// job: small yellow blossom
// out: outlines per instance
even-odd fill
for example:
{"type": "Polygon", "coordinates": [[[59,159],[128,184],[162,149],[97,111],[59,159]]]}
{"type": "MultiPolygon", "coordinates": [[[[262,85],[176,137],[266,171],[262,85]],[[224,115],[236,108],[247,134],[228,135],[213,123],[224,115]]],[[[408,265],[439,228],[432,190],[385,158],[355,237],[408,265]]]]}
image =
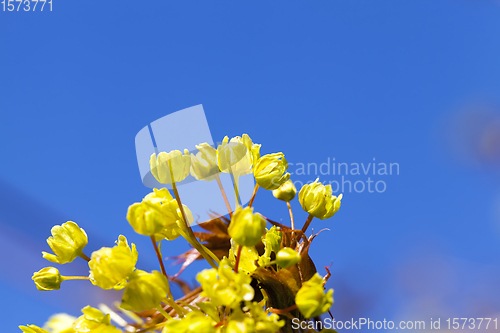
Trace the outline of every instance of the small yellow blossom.
{"type": "Polygon", "coordinates": [[[85,306],[82,310],[83,315],[78,318],[73,325],[73,329],[78,333],[120,333],[121,331],[111,324],[109,314],[104,315],[100,310],[93,308],[89,306],[85,306]]]}
{"type": "Polygon", "coordinates": [[[75,332],[72,327],[77,318],[67,314],[63,313],[59,313],[51,316],[45,324],[43,328],[49,331],[49,333],[73,333],[75,332]]]}
{"type": "Polygon", "coordinates": [[[262,156],[257,162],[253,170],[254,176],[256,181],[259,186],[267,190],[276,190],[291,177],[289,173],[284,174],[288,168],[288,164],[285,158],[283,153],[275,153],[262,156]]]}
{"type": "Polygon", "coordinates": [[[162,333],[216,333],[215,325],[217,324],[214,320],[207,316],[199,312],[189,312],[185,317],[180,320],[171,320],[167,321],[166,325],[162,333]]]}
{"type": "Polygon", "coordinates": [[[229,306],[231,307],[238,306],[241,301],[246,300],[248,301],[253,299],[254,295],[254,290],[250,284],[252,279],[245,272],[234,272],[227,258],[224,258],[220,263],[218,270],[212,269],[205,269],[197,275],[197,279],[200,283],[203,289],[202,295],[210,298],[212,303],[216,306],[229,306]]]}
{"type": "Polygon", "coordinates": [[[160,152],[157,157],[155,153],[151,154],[150,163],[150,168],[153,175],[158,182],[164,184],[170,184],[180,182],[189,176],[190,170],[191,158],[188,150],[186,148],[183,155],[180,150],[173,150],[168,153],[164,152],[160,152]]]}
{"type": "Polygon", "coordinates": [[[248,174],[252,172],[252,168],[260,157],[260,144],[254,144],[247,134],[243,134],[242,137],[232,137],[230,141],[227,135],[217,149],[217,160],[220,170],[225,173],[231,173],[235,176],[240,176],[248,174]]]}
{"type": "Polygon", "coordinates": [[[217,163],[217,150],[211,146],[207,143],[203,143],[195,147],[200,151],[195,155],[191,153],[191,167],[190,171],[192,176],[198,180],[210,181],[214,180],[216,175],[220,172],[219,167],[217,163]]]}
{"type": "Polygon", "coordinates": [[[62,264],[72,262],[77,256],[83,256],[83,248],[88,244],[88,239],[85,231],[78,226],[75,222],[69,221],[60,226],[58,225],[54,226],[51,230],[52,237],[47,238],[47,242],[54,254],[42,252],[44,258],[52,262],[62,264]]]}
{"type": "Polygon", "coordinates": [[[316,317],[329,310],[333,303],[333,289],[328,290],[325,294],[323,284],[324,282],[320,275],[316,273],[311,279],[305,282],[297,293],[295,299],[296,304],[300,312],[307,318],[316,317]]]}
{"type": "Polygon", "coordinates": [[[260,214],[254,214],[252,206],[244,208],[238,207],[236,211],[233,213],[230,225],[229,224],[228,232],[231,237],[238,245],[251,247],[254,246],[260,242],[262,237],[265,233],[266,221],[260,214]]]}
{"type": "Polygon", "coordinates": [[[149,273],[140,270],[136,270],[130,275],[128,284],[123,294],[121,306],[120,307],[126,310],[138,312],[157,307],[160,303],[169,293],[169,286],[167,278],[164,275],[157,271],[153,271],[153,273],[149,273]]]}
{"type": "Polygon", "coordinates": [[[297,190],[294,184],[291,180],[288,180],[282,184],[279,188],[272,191],[274,197],[280,200],[287,202],[289,202],[295,198],[297,190]]]}
{"type": "Polygon", "coordinates": [[[300,262],[301,258],[300,254],[298,252],[291,248],[283,248],[278,252],[276,256],[277,265],[283,268],[287,268],[291,267],[300,262]]]}
{"type": "Polygon", "coordinates": [[[53,267],[47,267],[33,274],[32,278],[38,290],[42,291],[46,291],[59,290],[62,282],[64,280],[57,269],[53,267]]]}
{"type": "Polygon", "coordinates": [[[138,255],[134,243],[131,248],[130,248],[124,235],[120,235],[116,245],[112,248],[104,247],[92,253],[91,259],[89,263],[90,273],[90,279],[93,284],[105,289],[121,289],[125,286],[127,277],[134,271],[138,255]]]}
{"type": "Polygon", "coordinates": [[[342,195],[341,193],[338,197],[333,195],[331,185],[324,186],[316,179],[313,183],[304,185],[299,193],[299,200],[303,209],[311,215],[320,219],[327,219],[333,216],[339,209],[341,204],[342,195]]]}
{"type": "Polygon", "coordinates": [[[27,333],[50,333],[45,330],[35,325],[29,325],[27,326],[19,326],[22,332],[27,333]]]}

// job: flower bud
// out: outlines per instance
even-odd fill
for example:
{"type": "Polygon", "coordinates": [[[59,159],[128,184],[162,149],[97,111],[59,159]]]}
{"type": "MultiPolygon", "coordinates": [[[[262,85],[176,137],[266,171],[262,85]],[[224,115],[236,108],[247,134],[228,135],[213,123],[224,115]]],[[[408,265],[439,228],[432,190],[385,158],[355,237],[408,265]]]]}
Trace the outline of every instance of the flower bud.
{"type": "Polygon", "coordinates": [[[216,331],[215,326],[217,322],[201,313],[197,312],[191,311],[185,317],[180,320],[167,320],[163,333],[215,333],[216,331]]]}
{"type": "Polygon", "coordinates": [[[288,268],[293,266],[299,262],[300,262],[301,258],[300,254],[296,251],[291,248],[286,248],[281,249],[277,254],[276,257],[276,261],[278,265],[279,266],[283,268],[288,268]]]}
{"type": "Polygon", "coordinates": [[[39,271],[34,273],[32,278],[38,290],[43,291],[59,290],[62,282],[64,280],[57,269],[53,267],[46,267],[39,271]]]}
{"type": "Polygon", "coordinates": [[[265,233],[266,222],[260,214],[253,214],[253,208],[249,207],[244,208],[238,207],[233,214],[228,230],[228,232],[231,237],[238,245],[250,247],[254,246],[260,242],[262,237],[265,233]]]}
{"type": "Polygon", "coordinates": [[[249,301],[253,299],[255,293],[253,287],[250,285],[251,281],[251,277],[247,274],[243,272],[235,272],[230,265],[229,259],[225,258],[220,261],[219,269],[206,269],[199,273],[198,272],[197,279],[203,289],[201,296],[209,297],[211,303],[218,307],[221,306],[238,307],[241,301],[249,301]]]}
{"type": "Polygon", "coordinates": [[[69,315],[65,313],[60,313],[51,316],[45,324],[43,328],[47,330],[51,333],[74,333],[72,327],[77,318],[69,315]]]}
{"type": "Polygon", "coordinates": [[[153,192],[152,192],[146,195],[143,199],[143,201],[147,201],[156,204],[161,203],[159,204],[164,204],[174,200],[173,196],[172,196],[167,188],[163,188],[159,190],[155,188],[154,187],[153,192]]]}
{"type": "Polygon", "coordinates": [[[304,185],[299,193],[299,200],[303,209],[311,215],[320,219],[327,219],[333,216],[339,209],[341,204],[342,195],[341,193],[338,197],[333,195],[331,185],[324,186],[316,179],[313,183],[304,185]]]}
{"type": "Polygon", "coordinates": [[[52,262],[62,264],[72,262],[77,256],[83,256],[83,248],[87,245],[88,241],[85,231],[78,226],[75,222],[69,221],[60,226],[58,225],[54,226],[51,230],[52,237],[47,238],[47,242],[54,254],[42,252],[44,258],[52,262]]]}
{"type": "Polygon", "coordinates": [[[124,235],[120,235],[116,245],[112,248],[104,247],[92,253],[91,259],[88,264],[90,269],[90,279],[93,284],[107,290],[113,288],[117,290],[122,289],[126,283],[126,279],[134,270],[138,255],[134,244],[132,244],[132,248],[130,248],[124,235]]]}
{"type": "Polygon", "coordinates": [[[127,310],[138,312],[150,309],[157,307],[160,303],[169,293],[169,285],[166,277],[158,271],[154,271],[153,273],[149,273],[140,270],[136,270],[130,275],[128,284],[123,294],[122,301],[120,307],[127,310]]]}
{"type": "Polygon", "coordinates": [[[190,170],[191,158],[187,149],[185,149],[183,154],[178,150],[173,150],[168,153],[164,152],[159,153],[157,157],[155,153],[151,154],[150,163],[151,172],[157,181],[163,184],[172,184],[172,182],[179,182],[185,179],[189,174],[190,170]]]}
{"type": "Polygon", "coordinates": [[[203,143],[195,147],[200,151],[195,155],[191,153],[191,167],[190,171],[192,176],[198,180],[210,181],[214,180],[216,175],[220,172],[219,167],[217,163],[217,150],[211,146],[207,143],[203,143]]]}
{"type": "Polygon", "coordinates": [[[35,325],[29,325],[27,326],[19,326],[22,332],[27,333],[50,333],[45,330],[35,325]]]}
{"type": "Polygon", "coordinates": [[[220,170],[225,173],[231,173],[235,176],[240,176],[248,174],[252,172],[252,167],[260,157],[260,145],[252,143],[252,141],[246,133],[241,137],[237,136],[229,140],[227,136],[224,138],[222,143],[217,147],[217,160],[220,170]]]}
{"type": "Polygon", "coordinates": [[[285,181],[280,187],[272,191],[273,196],[278,199],[287,202],[289,202],[294,199],[295,196],[297,191],[295,186],[293,182],[290,180],[285,181]]]}
{"type": "Polygon", "coordinates": [[[324,294],[323,280],[320,275],[316,273],[311,279],[304,283],[297,293],[295,298],[295,302],[300,312],[307,318],[316,317],[329,310],[333,303],[333,288],[324,294]]]}
{"type": "Polygon", "coordinates": [[[262,156],[257,162],[253,170],[254,176],[256,181],[259,186],[267,190],[273,190],[277,189],[285,182],[291,177],[289,173],[284,174],[288,168],[288,164],[285,158],[283,153],[275,153],[262,156]]]}
{"type": "Polygon", "coordinates": [[[95,308],[89,307],[91,306],[87,306],[82,309],[83,315],[79,317],[73,325],[73,329],[77,332],[84,332],[115,333],[119,333],[122,331],[118,329],[113,325],[111,325],[110,316],[109,314],[104,315],[101,311],[95,308]]]}
{"type": "Polygon", "coordinates": [[[134,229],[137,233],[142,235],[151,236],[162,231],[165,226],[167,221],[165,219],[161,211],[161,204],[154,204],[148,201],[144,201],[140,203],[135,203],[128,208],[127,217],[128,222],[134,229]]]}

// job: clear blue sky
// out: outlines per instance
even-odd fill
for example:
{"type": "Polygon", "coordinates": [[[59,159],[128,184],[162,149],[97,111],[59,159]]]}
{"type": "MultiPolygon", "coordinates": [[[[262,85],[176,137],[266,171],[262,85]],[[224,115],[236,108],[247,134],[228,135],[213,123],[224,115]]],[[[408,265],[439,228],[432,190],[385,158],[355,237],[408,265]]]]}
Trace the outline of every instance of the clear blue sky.
{"type": "MultiPolygon", "coordinates": [[[[83,305],[76,296],[68,305],[61,300],[78,284],[66,285],[55,296],[35,291],[29,274],[45,266],[39,251],[48,249],[44,242],[52,225],[74,220],[88,231],[91,250],[111,245],[121,232],[137,243],[141,254],[153,256],[148,241],[135,234],[125,220],[126,208],[149,191],[142,185],[135,157],[134,137],[141,128],[166,114],[202,103],[214,140],[247,133],[262,146],[262,154],[282,151],[291,163],[324,163],[328,158],[347,163],[399,163],[399,175],[375,177],[388,185],[385,193],[345,192],[341,210],[332,220],[312,222],[314,229],[330,228],[316,239],[311,250],[322,275],[323,267],[333,262],[330,286],[335,289],[334,313],[339,317],[368,316],[415,320],[445,313],[480,317],[500,312],[500,300],[490,299],[500,288],[494,280],[500,270],[499,218],[496,214],[499,192],[498,165],[466,164],[454,154],[450,140],[461,135],[452,125],[463,106],[486,100],[496,105],[500,89],[500,5],[493,1],[460,0],[448,1],[303,1],[289,0],[257,1],[118,1],[98,2],[53,0],[53,12],[0,12],[0,216],[3,256],[9,256],[8,267],[3,264],[0,284],[4,330],[14,333],[16,324],[41,324],[54,311],[69,311],[75,316],[83,305]],[[430,298],[437,307],[431,311],[425,305],[430,298]],[[481,304],[485,310],[471,310],[471,304],[481,304]],[[478,284],[488,284],[488,290],[475,290],[478,284]]],[[[286,207],[261,190],[255,202],[256,209],[273,219],[287,221],[286,207]]],[[[296,201],[293,206],[299,222],[307,218],[296,201]]],[[[154,260],[142,259],[143,269],[157,269],[154,260]]],[[[340,180],[338,175],[319,175],[322,181],[340,180]]],[[[292,176],[294,180],[311,181],[316,176],[292,176]]],[[[366,176],[348,176],[351,181],[366,180],[366,176]]],[[[163,251],[177,255],[177,245],[163,251]]],[[[184,277],[193,282],[193,269],[184,277]]]]}

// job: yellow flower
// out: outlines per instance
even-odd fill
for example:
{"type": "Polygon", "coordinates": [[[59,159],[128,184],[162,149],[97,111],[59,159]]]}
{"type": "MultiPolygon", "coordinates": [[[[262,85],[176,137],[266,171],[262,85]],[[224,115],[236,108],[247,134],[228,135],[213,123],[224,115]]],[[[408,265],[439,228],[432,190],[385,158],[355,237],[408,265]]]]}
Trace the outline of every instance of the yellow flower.
{"type": "Polygon", "coordinates": [[[205,269],[196,276],[203,289],[202,296],[209,297],[215,306],[228,306],[232,307],[239,306],[239,303],[244,300],[252,300],[254,296],[254,289],[250,286],[251,278],[246,273],[242,272],[235,273],[226,257],[220,263],[218,270],[212,269],[205,269]]]}
{"type": "Polygon", "coordinates": [[[72,327],[77,318],[64,313],[60,313],[54,315],[50,317],[46,323],[45,323],[43,328],[47,330],[51,333],[73,333],[75,332],[72,327]]]}
{"type": "Polygon", "coordinates": [[[74,324],[73,329],[78,333],[120,333],[121,331],[111,324],[109,314],[104,315],[100,310],[87,306],[82,309],[83,315],[78,318],[74,324]]]}
{"type": "Polygon", "coordinates": [[[77,256],[83,257],[83,248],[87,245],[88,241],[85,231],[78,226],[75,222],[69,221],[60,226],[58,225],[54,226],[51,230],[52,237],[47,238],[47,242],[54,254],[42,252],[44,258],[52,262],[62,264],[72,262],[77,256]]]}
{"type": "Polygon", "coordinates": [[[127,217],[128,222],[134,229],[138,234],[149,236],[155,235],[163,230],[167,222],[163,215],[161,211],[161,204],[154,204],[148,201],[144,201],[140,203],[135,203],[128,208],[127,217]]]}
{"type": "Polygon", "coordinates": [[[258,262],[260,266],[266,266],[271,260],[271,256],[274,251],[275,255],[279,250],[281,246],[282,237],[283,233],[281,231],[277,231],[276,226],[272,226],[269,230],[266,231],[265,235],[262,239],[262,243],[264,244],[265,251],[263,255],[261,255],[258,262]]]}
{"type": "Polygon", "coordinates": [[[153,192],[152,192],[146,195],[143,199],[143,201],[148,201],[154,204],[161,203],[159,204],[164,204],[174,200],[173,196],[170,193],[168,189],[164,188],[163,188],[159,190],[155,188],[154,187],[153,192]]]}
{"type": "Polygon", "coordinates": [[[191,153],[191,167],[190,171],[192,176],[198,180],[210,181],[214,180],[216,175],[220,172],[219,167],[217,163],[217,150],[211,146],[207,143],[203,143],[195,147],[200,151],[195,155],[191,153]]]}
{"type": "Polygon", "coordinates": [[[324,294],[323,280],[320,275],[316,273],[311,279],[304,283],[297,293],[295,299],[296,304],[300,312],[307,318],[316,317],[329,310],[333,303],[333,288],[324,294]]]}
{"type": "Polygon", "coordinates": [[[201,313],[192,311],[188,313],[185,317],[180,320],[171,320],[167,321],[166,325],[162,333],[215,333],[216,331],[214,327],[217,323],[209,317],[201,313]]]}
{"type": "Polygon", "coordinates": [[[254,246],[260,242],[262,237],[265,233],[266,222],[260,214],[253,214],[253,207],[248,207],[244,208],[238,207],[233,214],[228,230],[229,234],[238,245],[250,247],[254,246]]]}
{"type": "Polygon", "coordinates": [[[227,135],[217,149],[217,160],[220,170],[225,173],[231,173],[235,176],[241,176],[252,172],[252,167],[260,157],[260,145],[252,143],[252,141],[246,133],[241,137],[233,137],[230,141],[227,135]]]}
{"type": "Polygon", "coordinates": [[[288,180],[282,184],[279,188],[272,191],[274,197],[278,199],[283,201],[288,202],[294,199],[297,191],[296,188],[291,180],[288,180]]]}
{"type": "Polygon", "coordinates": [[[289,173],[284,174],[288,168],[288,164],[285,158],[283,153],[275,153],[262,156],[257,162],[253,170],[254,175],[255,179],[259,186],[267,190],[276,190],[285,182],[291,177],[289,173]]]}
{"type": "Polygon", "coordinates": [[[47,267],[33,274],[32,278],[38,290],[42,291],[46,291],[59,290],[62,282],[64,280],[57,269],[53,267],[47,267]]]}
{"type": "Polygon", "coordinates": [[[89,263],[90,273],[90,279],[93,284],[105,289],[111,289],[113,288],[117,290],[122,289],[126,283],[126,279],[134,270],[138,255],[134,243],[131,250],[124,235],[120,235],[116,245],[112,248],[104,247],[92,253],[91,259],[89,263]]]}
{"type": "Polygon", "coordinates": [[[341,204],[342,195],[341,193],[338,197],[333,195],[331,185],[324,186],[316,179],[313,183],[304,185],[299,193],[299,200],[303,209],[311,215],[320,219],[327,219],[333,216],[339,209],[341,204]]]}
{"type": "Polygon", "coordinates": [[[277,265],[283,268],[287,268],[291,267],[300,262],[301,258],[300,254],[296,251],[291,248],[283,248],[278,252],[276,256],[277,265]]]}
{"type": "Polygon", "coordinates": [[[280,319],[279,315],[265,312],[262,306],[255,302],[247,304],[250,313],[255,322],[255,333],[274,333],[279,331],[279,329],[285,325],[285,321],[280,319]]]}
{"type": "Polygon", "coordinates": [[[35,325],[29,325],[27,326],[19,326],[20,329],[25,333],[50,333],[45,330],[35,325]]]}
{"type": "Polygon", "coordinates": [[[148,273],[141,270],[136,270],[130,275],[128,284],[123,295],[120,307],[126,310],[138,312],[157,307],[160,303],[169,293],[169,286],[167,278],[164,275],[157,271],[153,271],[153,273],[148,273]]]}
{"type": "Polygon", "coordinates": [[[159,153],[157,157],[155,153],[151,154],[150,163],[151,172],[158,182],[165,184],[172,184],[172,182],[179,182],[185,179],[189,175],[190,171],[191,158],[187,149],[185,149],[183,154],[178,150],[173,150],[168,153],[164,152],[159,153]],[[173,173],[173,179],[171,178],[173,173]]]}

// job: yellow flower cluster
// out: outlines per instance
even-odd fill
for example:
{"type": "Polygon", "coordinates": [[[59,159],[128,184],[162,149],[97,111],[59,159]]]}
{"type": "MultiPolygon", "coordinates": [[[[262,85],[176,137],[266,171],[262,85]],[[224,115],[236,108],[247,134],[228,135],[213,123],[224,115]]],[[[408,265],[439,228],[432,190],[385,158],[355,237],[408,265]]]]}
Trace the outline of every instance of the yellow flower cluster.
{"type": "Polygon", "coordinates": [[[114,311],[103,304],[98,309],[88,306],[82,309],[82,315],[77,318],[64,314],[53,315],[42,328],[35,325],[19,326],[24,333],[85,333],[153,332],[170,333],[275,333],[290,325],[291,318],[306,319],[316,317],[328,311],[333,303],[333,290],[324,291],[327,277],[323,278],[317,273],[307,251],[314,237],[307,238],[305,234],[313,218],[326,219],[331,217],[339,210],[342,195],[333,196],[331,187],[322,185],[318,180],[301,188],[298,198],[303,209],[309,216],[301,229],[296,229],[290,203],[295,198],[297,191],[287,172],[288,164],[282,152],[260,156],[260,144],[255,144],[247,134],[229,139],[227,135],[216,149],[205,142],[196,146],[198,151],[195,155],[185,149],[153,154],[150,159],[151,173],[160,184],[171,184],[173,194],[166,188],[156,189],[128,208],[126,219],[136,233],[150,237],[162,271],[147,272],[136,268],[138,253],[135,244],[129,244],[125,236],[120,235],[115,246],[97,249],[88,257],[83,251],[88,242],[87,233],[74,222],[70,221],[53,227],[47,242],[53,253],[43,252],[43,257],[52,263],[63,264],[70,263],[78,257],[88,261],[88,276],[63,276],[56,267],[46,267],[34,273],[32,278],[37,289],[42,291],[59,290],[63,281],[80,279],[86,280],[103,289],[123,290],[121,302],[114,311]],[[191,176],[198,180],[210,181],[217,180],[220,172],[232,174],[235,182],[235,196],[238,203],[238,177],[252,173],[257,186],[247,207],[238,206],[233,212],[221,187],[222,197],[226,202],[229,218],[221,218],[203,223],[202,227],[209,232],[196,232],[192,230],[193,216],[189,208],[182,204],[176,184],[191,176]],[[198,273],[196,278],[201,287],[176,300],[172,294],[161,251],[161,241],[175,241],[180,235],[194,248],[180,257],[186,260],[185,266],[196,259],[204,258],[211,267],[198,273]],[[259,187],[272,191],[273,197],[286,202],[290,214],[290,226],[275,222],[254,211],[252,204],[259,187]],[[274,225],[267,229],[268,221],[274,225]],[[111,317],[118,326],[111,324],[111,317]]]}

